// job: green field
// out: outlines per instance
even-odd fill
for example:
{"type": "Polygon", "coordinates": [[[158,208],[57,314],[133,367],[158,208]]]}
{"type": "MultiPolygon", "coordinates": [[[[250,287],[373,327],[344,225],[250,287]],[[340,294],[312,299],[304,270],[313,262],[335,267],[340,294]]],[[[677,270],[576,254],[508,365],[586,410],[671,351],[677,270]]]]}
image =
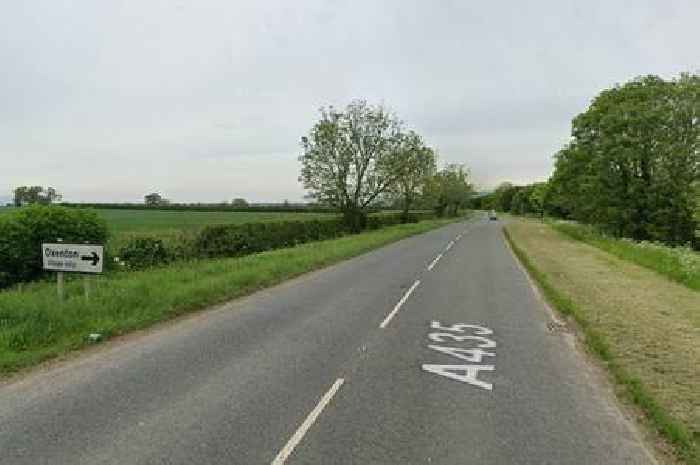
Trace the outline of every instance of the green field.
{"type": "Polygon", "coordinates": [[[218,224],[238,224],[256,222],[264,222],[309,219],[328,217],[330,214],[320,213],[255,212],[227,212],[173,211],[126,210],[112,209],[97,209],[98,214],[107,221],[111,232],[116,234],[123,233],[142,233],[169,230],[192,231],[207,225],[218,224]]]}
{"type": "MultiPolygon", "coordinates": [[[[214,211],[210,212],[196,211],[169,211],[147,210],[96,209],[97,214],[106,220],[111,232],[116,234],[136,232],[141,233],[168,230],[195,230],[205,225],[218,224],[237,224],[255,222],[283,221],[327,217],[333,214],[323,213],[255,212],[236,212],[214,211]]],[[[0,216],[16,211],[16,209],[4,207],[0,209],[0,216]]]]}
{"type": "MultiPolygon", "coordinates": [[[[267,222],[326,218],[334,214],[324,213],[255,212],[197,211],[124,210],[120,209],[96,209],[97,214],[106,220],[110,231],[110,246],[117,249],[133,236],[156,235],[166,241],[176,240],[184,234],[192,233],[207,225],[218,224],[239,224],[257,222],[267,222]]],[[[18,209],[5,207],[0,209],[0,218],[18,209]]]]}

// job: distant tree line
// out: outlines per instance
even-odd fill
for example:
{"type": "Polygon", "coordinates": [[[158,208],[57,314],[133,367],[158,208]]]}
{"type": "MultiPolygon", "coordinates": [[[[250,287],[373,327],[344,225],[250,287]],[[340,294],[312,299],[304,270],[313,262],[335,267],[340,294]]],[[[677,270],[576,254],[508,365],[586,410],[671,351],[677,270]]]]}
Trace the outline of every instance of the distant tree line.
{"type": "Polygon", "coordinates": [[[14,189],[13,194],[13,205],[18,207],[20,206],[36,204],[48,205],[61,200],[61,195],[57,192],[55,188],[51,187],[44,188],[43,186],[22,186],[14,189]]]}
{"type": "Polygon", "coordinates": [[[147,210],[170,211],[205,211],[210,212],[214,211],[231,212],[262,212],[317,213],[338,213],[337,209],[325,206],[314,204],[296,204],[290,203],[285,205],[284,203],[276,204],[258,204],[252,203],[247,206],[242,206],[224,202],[216,203],[170,203],[158,205],[147,205],[144,203],[76,203],[62,202],[60,205],[67,207],[125,210],[147,210]]]}
{"type": "Polygon", "coordinates": [[[521,187],[504,182],[491,194],[473,201],[481,206],[518,213],[546,214],[592,224],[615,236],[677,244],[698,243],[697,235],[700,192],[700,75],[683,74],[668,81],[656,76],[645,76],[601,92],[592,102],[588,109],[573,119],[571,141],[555,155],[555,169],[548,182],[521,187]]]}
{"type": "Polygon", "coordinates": [[[301,140],[302,151],[300,180],[309,193],[309,197],[321,204],[340,210],[351,230],[363,230],[369,210],[382,206],[393,205],[401,209],[406,219],[411,208],[421,207],[433,209],[439,216],[456,214],[468,201],[473,191],[468,179],[468,172],[462,166],[450,165],[440,171],[437,170],[437,155],[433,148],[426,145],[422,137],[413,130],[406,130],[402,122],[384,107],[370,105],[362,100],[352,101],[343,111],[330,107],[320,109],[319,119],[301,140]]]}

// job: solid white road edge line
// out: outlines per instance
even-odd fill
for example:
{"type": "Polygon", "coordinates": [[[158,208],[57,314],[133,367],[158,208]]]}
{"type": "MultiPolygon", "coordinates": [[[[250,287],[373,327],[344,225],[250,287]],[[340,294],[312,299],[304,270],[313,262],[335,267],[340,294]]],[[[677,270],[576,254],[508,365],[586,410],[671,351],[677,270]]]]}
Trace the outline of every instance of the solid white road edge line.
{"type": "Polygon", "coordinates": [[[445,252],[449,251],[452,247],[454,245],[454,241],[450,241],[446,247],[445,252]]]}
{"type": "Polygon", "coordinates": [[[271,465],[283,465],[294,449],[301,441],[306,433],[314,423],[323,410],[330,402],[344,382],[344,378],[339,378],[324,395],[319,402],[311,412],[271,463],[271,465]]]}
{"type": "Polygon", "coordinates": [[[429,265],[427,268],[428,271],[431,271],[433,268],[442,257],[443,255],[441,252],[429,265]]]}
{"type": "Polygon", "coordinates": [[[420,283],[420,280],[416,280],[413,284],[399,301],[394,308],[391,313],[387,315],[383,322],[378,326],[382,329],[385,328],[401,307],[406,301],[415,289],[420,283]]]}

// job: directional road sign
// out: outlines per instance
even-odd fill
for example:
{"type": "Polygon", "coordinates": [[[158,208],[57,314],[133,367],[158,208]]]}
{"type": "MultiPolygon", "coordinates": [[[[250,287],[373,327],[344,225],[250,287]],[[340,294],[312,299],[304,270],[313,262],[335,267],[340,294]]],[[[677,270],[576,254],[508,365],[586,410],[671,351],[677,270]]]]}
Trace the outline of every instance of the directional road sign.
{"type": "Polygon", "coordinates": [[[103,268],[104,247],[101,245],[77,244],[57,243],[43,243],[42,248],[43,268],[47,270],[67,272],[96,273],[101,273],[103,268]]]}

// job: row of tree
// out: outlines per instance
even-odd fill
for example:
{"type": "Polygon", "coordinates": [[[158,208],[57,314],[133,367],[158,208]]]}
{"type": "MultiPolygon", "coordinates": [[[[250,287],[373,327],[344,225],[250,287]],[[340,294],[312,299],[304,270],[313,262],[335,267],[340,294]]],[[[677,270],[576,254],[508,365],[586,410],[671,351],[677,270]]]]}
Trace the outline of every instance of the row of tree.
{"type": "Polygon", "coordinates": [[[672,244],[696,242],[697,216],[700,187],[700,76],[683,74],[677,78],[666,80],[656,76],[641,77],[602,92],[592,102],[589,108],[572,121],[572,140],[555,155],[555,170],[548,182],[525,186],[501,185],[490,195],[477,201],[505,212],[548,214],[592,224],[611,234],[635,239],[660,241],[672,244]]]}
{"type": "Polygon", "coordinates": [[[14,189],[13,194],[13,203],[16,207],[33,204],[39,204],[48,205],[62,199],[61,195],[57,192],[55,188],[51,187],[44,188],[43,186],[21,186],[14,189]]]}
{"type": "Polygon", "coordinates": [[[351,102],[343,111],[330,107],[321,109],[319,119],[306,136],[302,137],[301,171],[300,180],[309,193],[308,197],[322,204],[338,208],[343,214],[348,224],[355,230],[361,230],[366,222],[368,210],[379,205],[391,204],[400,206],[406,219],[411,208],[432,208],[440,215],[456,215],[461,207],[465,206],[473,191],[465,168],[460,165],[449,165],[442,170],[437,171],[437,155],[434,149],[426,145],[422,137],[413,130],[406,130],[402,122],[392,113],[381,106],[372,106],[361,100],[351,102]]]}

